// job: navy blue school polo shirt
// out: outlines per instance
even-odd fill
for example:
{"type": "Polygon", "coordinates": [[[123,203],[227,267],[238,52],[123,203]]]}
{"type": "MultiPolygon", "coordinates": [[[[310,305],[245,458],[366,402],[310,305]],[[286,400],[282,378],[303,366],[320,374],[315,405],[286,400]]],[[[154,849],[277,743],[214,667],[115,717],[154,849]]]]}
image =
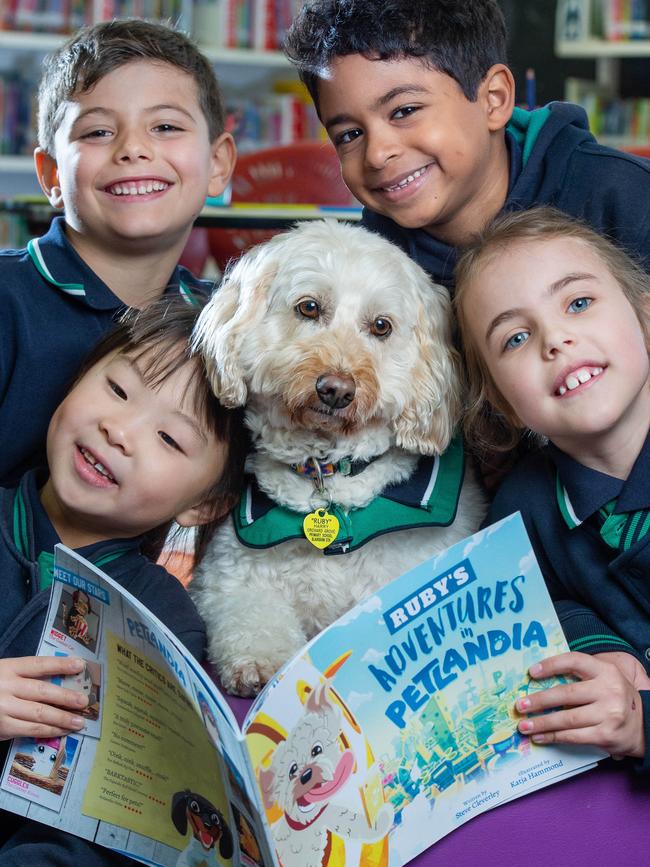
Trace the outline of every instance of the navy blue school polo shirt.
{"type": "MultiPolygon", "coordinates": [[[[14,484],[28,468],[45,463],[45,439],[50,418],[65,394],[84,358],[125,308],[124,304],[79,256],[65,236],[63,217],[56,217],[44,237],[30,241],[26,249],[0,251],[0,485],[14,484]]],[[[165,291],[169,293],[181,292],[191,304],[194,295],[208,295],[213,285],[197,279],[185,268],[176,266],[165,291]]]]}
{"type": "MultiPolygon", "coordinates": [[[[0,572],[2,576],[3,604],[0,613],[0,658],[34,655],[42,631],[49,601],[50,569],[53,563],[46,558],[53,554],[54,547],[60,540],[40,501],[39,490],[47,478],[47,472],[30,470],[15,488],[0,488],[0,572]]],[[[185,645],[199,661],[204,657],[206,639],[204,625],[188,593],[178,580],[163,568],[147,559],[140,551],[142,536],[128,539],[104,540],[78,549],[78,553],[102,569],[160,619],[185,645]]]]}
{"type": "MultiPolygon", "coordinates": [[[[45,482],[47,475],[30,470],[15,489],[0,488],[0,572],[2,576],[3,604],[0,609],[0,658],[34,655],[44,626],[50,594],[41,566],[41,551],[51,552],[59,539],[40,502],[39,487],[45,482]]],[[[189,595],[177,579],[160,566],[148,561],[140,551],[141,538],[101,541],[78,549],[80,554],[101,568],[156,615],[179,638],[198,660],[203,660],[206,640],[204,625],[189,595]]],[[[110,867],[136,865],[133,861],[100,846],[30,820],[24,820],[0,810],[0,862],[39,867],[58,864],[82,865],[86,867],[110,867]],[[4,847],[10,839],[13,848],[4,847]]],[[[0,766],[5,763],[8,741],[0,742],[0,766]]]]}
{"type": "MultiPolygon", "coordinates": [[[[595,516],[599,509],[614,498],[618,498],[616,512],[630,512],[650,507],[650,438],[649,434],[627,480],[620,480],[583,466],[552,445],[526,456],[514,469],[498,491],[485,520],[486,525],[517,511],[521,511],[536,556],[571,649],[592,654],[611,651],[629,652],[640,660],[650,675],[650,533],[623,552],[609,546],[601,537],[595,516]],[[569,504],[575,526],[570,527],[562,514],[559,501],[569,504]]],[[[640,770],[650,774],[650,692],[642,692],[648,752],[640,770]]]]}
{"type": "Polygon", "coordinates": [[[650,674],[650,533],[623,552],[611,547],[601,538],[597,524],[593,519],[598,510],[613,498],[618,497],[617,512],[632,511],[650,507],[650,433],[626,481],[620,480],[583,466],[552,445],[526,456],[505,480],[489,510],[485,523],[491,523],[517,510],[521,512],[552,598],[556,603],[571,649],[593,653],[620,650],[633,650],[650,674]],[[558,490],[566,492],[577,525],[571,529],[562,515],[558,499],[558,490]]]}

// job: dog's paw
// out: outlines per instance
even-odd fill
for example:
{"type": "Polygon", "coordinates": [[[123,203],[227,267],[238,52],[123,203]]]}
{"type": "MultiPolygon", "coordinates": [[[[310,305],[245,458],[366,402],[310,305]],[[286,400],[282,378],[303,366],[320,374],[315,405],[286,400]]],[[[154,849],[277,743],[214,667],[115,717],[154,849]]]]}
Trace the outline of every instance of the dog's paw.
{"type": "Polygon", "coordinates": [[[228,693],[244,697],[252,697],[257,695],[273,674],[271,670],[260,664],[253,662],[230,667],[220,672],[221,682],[228,693]]]}

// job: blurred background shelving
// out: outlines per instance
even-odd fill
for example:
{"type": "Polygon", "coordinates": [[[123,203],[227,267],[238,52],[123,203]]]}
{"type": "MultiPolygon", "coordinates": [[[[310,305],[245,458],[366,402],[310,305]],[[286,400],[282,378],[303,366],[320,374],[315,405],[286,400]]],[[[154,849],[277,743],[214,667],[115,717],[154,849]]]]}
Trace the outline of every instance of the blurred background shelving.
{"type": "Polygon", "coordinates": [[[295,12],[298,0],[212,0],[192,3],[187,0],[96,0],[89,2],[50,0],[0,0],[0,196],[38,193],[31,155],[36,142],[35,95],[44,56],[59,47],[70,33],[82,25],[112,18],[133,16],[170,21],[193,36],[214,66],[227,98],[228,122],[242,153],[261,148],[322,137],[321,128],[312,106],[293,69],[279,49],[284,30],[295,12]]]}
{"type": "MultiPolygon", "coordinates": [[[[60,45],[70,32],[85,23],[115,17],[146,17],[170,21],[193,36],[214,66],[226,96],[230,126],[242,156],[299,141],[324,141],[323,131],[294,70],[280,50],[284,31],[302,0],[75,0],[0,0],[0,197],[10,204],[16,197],[39,194],[31,155],[35,142],[35,94],[43,57],[60,45]]],[[[526,90],[526,71],[534,70],[536,104],[565,99],[585,106],[592,130],[600,141],[650,155],[650,0],[500,0],[508,27],[508,60],[515,74],[518,103],[527,105],[531,92],[526,90]]],[[[0,245],[6,246],[22,240],[26,230],[19,209],[0,220],[0,245]]],[[[315,201],[294,191],[290,202],[315,201]]],[[[248,217],[255,222],[254,209],[248,217]]]]}

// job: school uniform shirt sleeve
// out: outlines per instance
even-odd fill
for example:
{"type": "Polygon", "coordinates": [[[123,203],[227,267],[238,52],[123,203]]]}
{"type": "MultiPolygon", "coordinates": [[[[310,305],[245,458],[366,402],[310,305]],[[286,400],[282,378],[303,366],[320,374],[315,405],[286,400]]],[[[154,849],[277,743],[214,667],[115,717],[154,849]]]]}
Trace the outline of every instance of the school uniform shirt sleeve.
{"type": "Polygon", "coordinates": [[[139,862],[97,844],[64,832],[48,825],[4,811],[0,811],[0,867],[53,867],[53,865],[79,865],[79,867],[138,867],[139,862]]]}
{"type": "MultiPolygon", "coordinates": [[[[505,479],[493,500],[484,522],[486,526],[515,512],[521,512],[534,552],[570,649],[593,655],[604,652],[629,652],[646,668],[646,662],[640,652],[627,641],[599,615],[573,587],[568,587],[558,567],[566,559],[564,550],[560,545],[554,546],[553,541],[568,536],[555,501],[554,484],[554,472],[540,452],[524,457],[505,479]]],[[[576,583],[582,581],[581,576],[577,576],[576,583]]],[[[584,568],[589,569],[591,564],[585,563],[584,568]]]]}
{"type": "MultiPolygon", "coordinates": [[[[0,250],[0,429],[2,433],[2,447],[0,451],[0,485],[14,485],[29,468],[44,464],[46,433],[52,414],[65,395],[86,355],[114,324],[125,305],[79,256],[66,238],[64,218],[55,217],[44,237],[32,239],[24,250],[0,250]]],[[[186,268],[177,265],[164,292],[171,296],[179,294],[190,304],[209,296],[213,283],[196,279],[186,268]]]]}
{"type": "Polygon", "coordinates": [[[148,562],[138,572],[129,579],[122,577],[117,578],[134,596],[168,627],[198,661],[202,662],[205,656],[207,641],[205,625],[187,591],[180,581],[159,565],[148,562]]]}

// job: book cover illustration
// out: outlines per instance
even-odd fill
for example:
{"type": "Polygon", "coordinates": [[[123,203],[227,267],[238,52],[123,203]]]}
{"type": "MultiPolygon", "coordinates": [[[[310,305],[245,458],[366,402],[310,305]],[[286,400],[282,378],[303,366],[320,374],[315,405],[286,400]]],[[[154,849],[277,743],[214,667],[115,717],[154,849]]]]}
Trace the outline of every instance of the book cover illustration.
{"type": "Polygon", "coordinates": [[[0,781],[0,807],[106,846],[152,866],[399,867],[476,814],[592,766],[603,753],[588,749],[536,746],[517,732],[516,697],[549,684],[530,681],[526,669],[537,660],[567,648],[519,514],[470,537],[393,581],[320,634],[278,673],[250,709],[242,729],[208,673],[156,617],[106,575],[72,551],[57,545],[51,598],[39,651],[46,655],[75,653],[86,666],[68,685],[89,695],[85,730],[65,738],[13,741],[0,781]]]}
{"type": "Polygon", "coordinates": [[[517,732],[516,698],[545,685],[530,681],[526,671],[533,662],[568,649],[519,515],[514,515],[462,542],[391,583],[320,634],[275,680],[254,706],[243,728],[281,867],[401,865],[478,813],[592,765],[600,752],[535,745],[517,732]]]}

